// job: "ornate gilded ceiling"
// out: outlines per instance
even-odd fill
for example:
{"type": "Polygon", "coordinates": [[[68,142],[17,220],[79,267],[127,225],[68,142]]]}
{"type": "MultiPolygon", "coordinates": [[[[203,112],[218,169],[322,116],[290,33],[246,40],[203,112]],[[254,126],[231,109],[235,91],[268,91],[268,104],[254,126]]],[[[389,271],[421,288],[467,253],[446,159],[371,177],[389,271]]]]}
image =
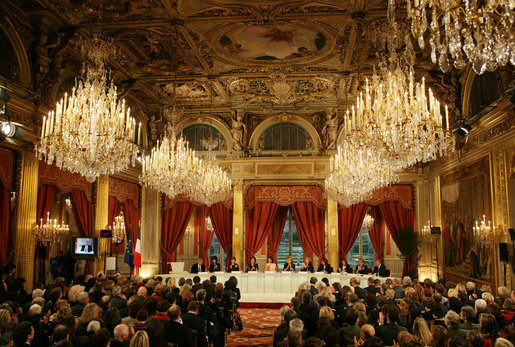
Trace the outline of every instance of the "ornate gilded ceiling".
{"type": "MultiPolygon", "coordinates": [[[[336,109],[339,117],[352,105],[363,81],[377,63],[376,52],[386,49],[382,35],[386,29],[387,0],[264,1],[202,0],[5,0],[0,3],[3,28],[16,28],[27,51],[32,73],[31,85],[25,86],[35,92],[35,101],[52,106],[64,85],[70,86],[80,73],[82,63],[79,47],[80,38],[87,38],[97,34],[114,39],[118,51],[117,58],[109,60],[109,67],[120,91],[143,120],[159,119],[162,107],[173,103],[175,97],[180,107],[184,107],[186,118],[212,114],[230,128],[233,115],[243,111],[243,119],[248,125],[247,132],[251,133],[253,124],[269,115],[294,114],[307,118],[320,131],[325,110],[336,109]]],[[[460,74],[456,71],[443,76],[429,61],[425,52],[417,51],[417,70],[460,118],[461,104],[460,74]]],[[[398,0],[398,18],[403,26],[403,1],[398,0]]]]}

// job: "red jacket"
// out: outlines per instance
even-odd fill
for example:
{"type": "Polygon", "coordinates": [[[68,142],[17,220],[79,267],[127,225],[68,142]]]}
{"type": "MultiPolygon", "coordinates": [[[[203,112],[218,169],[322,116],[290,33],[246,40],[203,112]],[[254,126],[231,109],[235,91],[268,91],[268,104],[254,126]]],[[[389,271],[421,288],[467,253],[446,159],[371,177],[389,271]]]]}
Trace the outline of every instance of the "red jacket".
{"type": "Polygon", "coordinates": [[[169,321],[170,319],[166,313],[161,312],[157,312],[157,313],[149,318],[153,319],[151,318],[156,318],[162,320],[169,321]]]}

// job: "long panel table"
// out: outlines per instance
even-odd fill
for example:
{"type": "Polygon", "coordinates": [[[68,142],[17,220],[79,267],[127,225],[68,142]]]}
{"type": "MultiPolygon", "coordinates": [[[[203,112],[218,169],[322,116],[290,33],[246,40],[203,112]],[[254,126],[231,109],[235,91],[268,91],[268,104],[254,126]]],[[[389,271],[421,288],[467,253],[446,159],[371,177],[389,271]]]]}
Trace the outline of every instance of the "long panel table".
{"type": "MultiPolygon", "coordinates": [[[[298,272],[287,272],[265,273],[261,272],[237,273],[225,273],[227,272],[193,274],[186,272],[173,272],[171,273],[158,275],[164,278],[173,277],[178,281],[181,277],[188,278],[192,278],[197,275],[201,278],[201,281],[208,279],[214,274],[217,278],[217,282],[224,283],[233,275],[238,279],[238,286],[242,294],[292,294],[296,292],[300,284],[307,281],[309,283],[310,278],[314,276],[319,280],[326,277],[330,283],[339,282],[343,285],[348,285],[351,278],[355,277],[360,279],[361,287],[367,286],[367,281],[370,276],[365,275],[345,274],[336,273],[330,274],[298,272]]],[[[376,277],[383,282],[388,278],[376,277]]]]}

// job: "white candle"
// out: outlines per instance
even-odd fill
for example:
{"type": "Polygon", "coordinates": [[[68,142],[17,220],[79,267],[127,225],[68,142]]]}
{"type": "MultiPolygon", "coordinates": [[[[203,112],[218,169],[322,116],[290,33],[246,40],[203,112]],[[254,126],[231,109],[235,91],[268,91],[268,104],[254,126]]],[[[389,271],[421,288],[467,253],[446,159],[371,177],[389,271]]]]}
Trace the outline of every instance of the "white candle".
{"type": "Polygon", "coordinates": [[[447,130],[449,130],[449,122],[448,107],[449,106],[445,105],[445,109],[446,123],[447,130]]]}

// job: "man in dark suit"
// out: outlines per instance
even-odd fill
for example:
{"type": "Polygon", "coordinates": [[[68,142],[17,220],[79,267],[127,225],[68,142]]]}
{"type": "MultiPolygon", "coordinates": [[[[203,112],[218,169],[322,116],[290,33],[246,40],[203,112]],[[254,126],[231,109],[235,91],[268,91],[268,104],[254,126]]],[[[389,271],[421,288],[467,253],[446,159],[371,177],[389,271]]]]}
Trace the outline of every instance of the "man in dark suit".
{"type": "Polygon", "coordinates": [[[400,278],[394,278],[393,281],[393,289],[395,293],[394,299],[401,299],[405,297],[405,290],[406,288],[402,286],[402,282],[400,278]]]}
{"type": "Polygon", "coordinates": [[[375,266],[373,270],[372,275],[382,277],[387,277],[387,270],[385,265],[381,263],[381,261],[380,259],[376,259],[375,262],[375,266]]]}
{"type": "Polygon", "coordinates": [[[174,304],[169,309],[167,313],[170,319],[170,321],[165,322],[165,336],[166,341],[173,343],[178,344],[179,347],[194,347],[194,342],[192,329],[183,323],[181,319],[181,312],[180,307],[174,304]]]}
{"type": "Polygon", "coordinates": [[[127,302],[120,286],[116,285],[112,290],[112,297],[109,302],[110,303],[110,307],[115,307],[119,310],[122,317],[126,316],[128,312],[127,306],[127,302]]]}
{"type": "Polygon", "coordinates": [[[206,335],[205,326],[205,321],[197,316],[198,315],[199,307],[198,303],[195,301],[191,301],[188,305],[188,312],[182,316],[182,320],[185,325],[196,331],[196,347],[203,347],[208,346],[206,335]]]}
{"type": "Polygon", "coordinates": [[[83,291],[83,292],[78,293],[76,299],[77,303],[71,307],[72,313],[75,317],[80,317],[82,314],[85,305],[89,303],[89,297],[88,293],[83,291]]]}
{"type": "Polygon", "coordinates": [[[375,284],[375,280],[373,277],[369,277],[368,280],[368,285],[366,289],[368,293],[370,293],[375,294],[380,293],[380,287],[376,287],[375,284]]]}
{"type": "Polygon", "coordinates": [[[313,296],[319,293],[318,289],[316,288],[317,278],[315,277],[311,277],[310,282],[310,288],[309,290],[312,296],[313,296]]]}
{"type": "Polygon", "coordinates": [[[204,264],[203,263],[203,259],[201,258],[199,258],[197,263],[192,265],[190,272],[195,274],[201,272],[206,272],[206,268],[204,264]]]}
{"type": "Polygon", "coordinates": [[[394,345],[394,341],[396,341],[398,336],[399,332],[408,330],[407,329],[397,324],[399,316],[399,309],[395,305],[387,304],[381,308],[381,314],[386,323],[376,328],[376,336],[383,340],[384,344],[389,346],[394,345]]]}
{"type": "Polygon", "coordinates": [[[458,314],[453,311],[449,311],[445,316],[445,325],[447,326],[449,339],[449,347],[464,347],[468,345],[467,340],[466,331],[460,329],[460,318],[458,314]]]}
{"type": "Polygon", "coordinates": [[[110,342],[110,346],[115,347],[129,347],[130,345],[129,335],[130,335],[129,327],[127,325],[123,324],[119,324],[114,328],[114,332],[113,333],[114,337],[110,342]]]}
{"type": "Polygon", "coordinates": [[[81,251],[87,251],[89,253],[93,252],[92,251],[92,246],[88,244],[90,243],[87,240],[84,246],[83,244],[81,247],[81,251]]]}
{"type": "Polygon", "coordinates": [[[290,321],[298,317],[294,310],[289,310],[285,312],[284,317],[280,325],[277,327],[273,337],[273,347],[277,347],[278,343],[282,341],[287,337],[289,330],[289,325],[290,321]]]}
{"type": "Polygon", "coordinates": [[[350,286],[354,288],[354,292],[358,297],[360,299],[364,299],[367,293],[367,290],[360,287],[360,281],[358,278],[354,277],[352,278],[351,278],[349,282],[350,286]]]}

